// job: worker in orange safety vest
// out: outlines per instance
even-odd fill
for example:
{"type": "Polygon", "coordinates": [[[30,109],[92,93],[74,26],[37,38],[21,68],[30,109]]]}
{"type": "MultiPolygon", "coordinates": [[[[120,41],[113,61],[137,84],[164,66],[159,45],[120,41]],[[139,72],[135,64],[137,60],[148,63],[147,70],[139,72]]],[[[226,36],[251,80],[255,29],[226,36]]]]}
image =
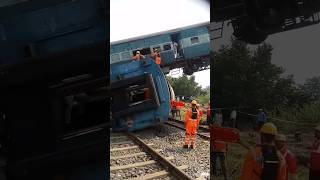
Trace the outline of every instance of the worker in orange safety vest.
{"type": "Polygon", "coordinates": [[[152,54],[151,52],[151,57],[155,60],[156,64],[160,65],[161,64],[161,60],[160,53],[159,54],[158,49],[153,49],[152,54]]]}
{"type": "Polygon", "coordinates": [[[297,163],[295,155],[290,151],[288,150],[287,139],[285,135],[283,134],[278,134],[275,138],[275,144],[277,148],[281,153],[285,159],[286,163],[286,180],[296,180],[297,178],[297,174],[296,176],[297,170],[297,163]]]}
{"type": "Polygon", "coordinates": [[[250,149],[246,155],[240,177],[240,180],[262,180],[266,179],[275,180],[286,180],[286,164],[285,160],[280,151],[277,150],[275,146],[275,137],[278,133],[275,125],[271,123],[265,123],[260,130],[260,134],[261,144],[257,144],[254,148],[250,149]]]}
{"type": "Polygon", "coordinates": [[[309,176],[309,180],[318,180],[320,177],[320,125],[319,125],[315,127],[315,138],[313,143],[311,147],[310,148],[311,152],[310,153],[310,165],[309,176]]]}
{"type": "Polygon", "coordinates": [[[185,115],[185,130],[186,128],[185,137],[185,142],[183,148],[188,148],[189,146],[190,141],[191,139],[191,143],[190,148],[193,149],[195,148],[195,143],[196,139],[198,122],[199,118],[199,112],[196,107],[197,103],[195,100],[192,100],[191,104],[191,108],[188,110],[187,111],[185,115]]]}

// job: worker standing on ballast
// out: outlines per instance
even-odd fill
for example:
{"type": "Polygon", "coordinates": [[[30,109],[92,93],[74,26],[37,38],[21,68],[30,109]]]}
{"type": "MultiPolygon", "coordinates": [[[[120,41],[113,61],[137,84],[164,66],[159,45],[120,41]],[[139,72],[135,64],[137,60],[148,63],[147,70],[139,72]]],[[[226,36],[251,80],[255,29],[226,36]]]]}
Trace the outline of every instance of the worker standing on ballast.
{"type": "Polygon", "coordinates": [[[266,123],[261,127],[260,132],[261,144],[257,144],[255,148],[250,149],[245,157],[245,160],[242,169],[240,180],[286,180],[286,163],[284,158],[280,152],[276,149],[275,144],[275,137],[278,133],[275,125],[271,123],[266,123]]]}
{"type": "Polygon", "coordinates": [[[189,146],[190,140],[191,142],[190,148],[193,149],[195,148],[196,135],[197,131],[199,112],[196,107],[197,103],[195,100],[192,100],[191,104],[191,108],[188,110],[187,111],[185,115],[185,130],[186,128],[185,137],[185,142],[183,148],[188,148],[189,146]]]}
{"type": "Polygon", "coordinates": [[[320,177],[320,125],[317,125],[315,129],[315,138],[313,143],[311,147],[310,148],[311,152],[310,153],[310,165],[309,176],[309,180],[318,180],[320,177]]]}

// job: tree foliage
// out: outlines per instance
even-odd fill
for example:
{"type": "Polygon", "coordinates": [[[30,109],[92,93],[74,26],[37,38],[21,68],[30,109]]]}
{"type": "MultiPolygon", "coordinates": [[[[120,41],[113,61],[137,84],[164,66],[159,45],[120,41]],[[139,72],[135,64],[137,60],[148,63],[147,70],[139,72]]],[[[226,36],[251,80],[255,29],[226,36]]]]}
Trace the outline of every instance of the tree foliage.
{"type": "Polygon", "coordinates": [[[302,84],[301,89],[305,95],[310,101],[315,102],[320,101],[320,76],[315,76],[317,77],[314,77],[307,79],[303,85],[302,84]]]}
{"type": "Polygon", "coordinates": [[[255,50],[250,50],[246,45],[233,41],[231,46],[222,46],[217,53],[214,54],[214,87],[213,91],[214,97],[214,102],[215,106],[224,107],[242,107],[257,108],[264,107],[268,109],[280,108],[282,106],[298,104],[301,99],[301,92],[293,80],[293,76],[281,77],[284,69],[271,63],[272,51],[273,49],[271,45],[266,43],[259,45],[255,50]]]}
{"type": "Polygon", "coordinates": [[[195,83],[195,76],[191,75],[193,76],[188,77],[187,75],[184,75],[178,78],[174,78],[169,76],[167,78],[174,90],[176,95],[191,96],[195,97],[200,95],[202,93],[201,86],[200,87],[196,81],[195,83]]]}

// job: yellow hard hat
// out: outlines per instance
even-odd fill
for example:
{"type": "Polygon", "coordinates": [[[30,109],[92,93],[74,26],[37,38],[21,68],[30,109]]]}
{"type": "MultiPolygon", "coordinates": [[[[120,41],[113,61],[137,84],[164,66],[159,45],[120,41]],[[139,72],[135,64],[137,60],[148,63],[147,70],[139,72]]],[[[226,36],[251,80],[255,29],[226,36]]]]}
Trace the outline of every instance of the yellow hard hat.
{"type": "Polygon", "coordinates": [[[275,136],[275,140],[278,141],[287,141],[287,139],[285,135],[283,134],[278,134],[275,136]]]}
{"type": "Polygon", "coordinates": [[[315,127],[315,130],[320,132],[320,125],[319,125],[315,127]]]}
{"type": "Polygon", "coordinates": [[[266,123],[261,127],[260,132],[261,133],[273,135],[277,135],[278,131],[277,133],[277,127],[272,123],[266,123]]]}
{"type": "Polygon", "coordinates": [[[191,104],[193,105],[197,105],[197,104],[196,100],[192,100],[191,104]]]}

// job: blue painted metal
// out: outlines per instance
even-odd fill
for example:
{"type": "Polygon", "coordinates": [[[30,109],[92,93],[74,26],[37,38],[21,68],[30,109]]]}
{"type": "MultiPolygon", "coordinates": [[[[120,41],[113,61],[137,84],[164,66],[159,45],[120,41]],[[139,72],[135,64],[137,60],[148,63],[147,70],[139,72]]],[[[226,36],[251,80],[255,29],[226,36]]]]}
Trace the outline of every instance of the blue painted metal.
{"type": "Polygon", "coordinates": [[[191,46],[184,48],[184,56],[187,60],[188,59],[194,58],[202,56],[206,56],[210,55],[210,44],[209,42],[207,43],[203,43],[196,45],[191,46]]]}
{"type": "Polygon", "coordinates": [[[107,37],[107,23],[105,19],[106,10],[101,7],[105,6],[104,1],[98,0],[76,0],[72,1],[62,1],[54,5],[50,5],[37,9],[27,10],[27,8],[17,14],[5,16],[1,16],[0,21],[0,64],[13,64],[23,62],[23,58],[36,57],[41,57],[55,53],[75,48],[79,48],[85,45],[94,44],[100,42],[106,41],[107,37]],[[28,53],[29,48],[32,54],[28,53]]]}
{"type": "MultiPolygon", "coordinates": [[[[135,77],[145,74],[151,74],[155,85],[160,105],[157,108],[137,113],[130,115],[133,119],[134,125],[127,130],[132,131],[142,129],[149,127],[154,126],[158,123],[162,123],[166,121],[168,117],[170,109],[170,94],[166,78],[159,66],[155,64],[154,60],[150,58],[145,59],[140,61],[130,61],[132,60],[111,64],[110,67],[110,78],[111,88],[113,83],[117,82],[119,75],[124,79],[135,77]]],[[[116,122],[113,128],[114,131],[120,130],[127,126],[124,118],[115,119],[116,122]]]]}
{"type": "MultiPolygon", "coordinates": [[[[132,56],[134,50],[147,48],[151,49],[156,46],[161,46],[162,53],[160,51],[161,59],[161,66],[170,66],[179,60],[179,62],[186,60],[193,59],[204,56],[210,56],[210,42],[208,30],[207,25],[200,25],[198,26],[191,27],[180,29],[174,30],[155,35],[149,35],[133,39],[125,40],[120,41],[111,43],[110,50],[111,55],[124,52],[130,53],[130,56],[132,56]],[[173,42],[178,43],[183,60],[175,58],[175,55],[173,49],[165,51],[163,51],[163,45],[169,43],[173,44],[173,42]],[[199,43],[192,45],[190,38],[199,36],[199,43]]],[[[119,59],[119,61],[124,61],[130,59],[119,59]]]]}

